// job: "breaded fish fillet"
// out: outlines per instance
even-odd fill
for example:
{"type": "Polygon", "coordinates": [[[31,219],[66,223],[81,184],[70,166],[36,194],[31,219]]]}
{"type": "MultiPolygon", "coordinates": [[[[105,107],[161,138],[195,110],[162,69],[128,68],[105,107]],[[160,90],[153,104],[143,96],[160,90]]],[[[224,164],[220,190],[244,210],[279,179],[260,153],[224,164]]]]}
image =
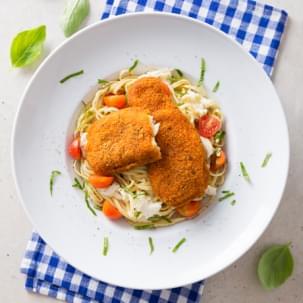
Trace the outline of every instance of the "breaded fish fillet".
{"type": "Polygon", "coordinates": [[[160,150],[154,139],[155,133],[155,126],[152,117],[145,112],[137,108],[126,108],[110,114],[102,119],[96,121],[89,127],[87,136],[86,157],[88,162],[96,174],[105,175],[109,175],[128,170],[134,167],[148,164],[161,158],[160,150]]]}
{"type": "Polygon", "coordinates": [[[177,109],[164,109],[153,113],[155,120],[160,123],[160,128],[156,138],[161,150],[162,156],[161,160],[148,165],[148,173],[154,193],[164,202],[171,206],[176,207],[187,203],[196,198],[204,195],[208,182],[208,170],[206,166],[206,154],[202,144],[198,133],[183,114],[177,109]]]}
{"type": "Polygon", "coordinates": [[[199,134],[173,102],[171,92],[165,83],[161,79],[150,77],[145,77],[138,80],[131,85],[128,90],[128,102],[129,106],[136,106],[151,111],[156,121],[160,123],[160,129],[156,137],[161,150],[162,156],[161,160],[148,165],[148,172],[154,194],[169,205],[176,207],[187,203],[196,198],[203,196],[208,183],[208,179],[209,173],[206,164],[206,154],[200,140],[199,134]]]}
{"type": "Polygon", "coordinates": [[[143,77],[132,84],[128,89],[128,105],[131,107],[139,107],[147,110],[153,112],[160,109],[169,108],[176,108],[175,104],[172,101],[172,96],[168,86],[164,83],[161,79],[153,77],[143,77]]]}

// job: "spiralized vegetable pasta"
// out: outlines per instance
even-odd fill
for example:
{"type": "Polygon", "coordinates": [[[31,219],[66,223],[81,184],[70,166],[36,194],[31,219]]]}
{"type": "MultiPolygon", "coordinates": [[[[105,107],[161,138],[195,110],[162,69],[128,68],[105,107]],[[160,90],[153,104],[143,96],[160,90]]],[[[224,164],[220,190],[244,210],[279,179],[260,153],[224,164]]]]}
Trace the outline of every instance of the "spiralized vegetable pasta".
{"type": "MultiPolygon", "coordinates": [[[[194,126],[197,120],[202,116],[208,114],[216,116],[220,121],[222,126],[224,117],[220,108],[217,103],[209,99],[205,88],[201,85],[195,85],[178,70],[170,69],[157,69],[138,75],[126,69],[121,71],[117,80],[104,81],[100,84],[93,98],[86,103],[76,123],[75,136],[79,136],[83,157],[74,161],[73,165],[76,176],[82,180],[83,184],[83,189],[87,194],[91,202],[96,209],[102,210],[102,205],[105,200],[109,201],[128,221],[138,229],[152,228],[171,225],[187,219],[181,216],[176,209],[167,205],[154,196],[153,191],[148,176],[146,167],[139,167],[114,175],[115,181],[110,187],[103,189],[97,189],[88,182],[88,177],[94,173],[85,159],[85,150],[87,130],[93,121],[101,119],[105,116],[118,110],[117,108],[105,106],[102,101],[104,96],[110,94],[127,94],[128,87],[138,79],[143,77],[150,76],[158,77],[167,83],[172,93],[173,99],[177,106],[194,126]]],[[[210,170],[209,184],[204,197],[197,197],[197,200],[203,200],[203,206],[200,212],[204,211],[210,204],[217,188],[223,184],[226,171],[226,164],[218,170],[214,171],[210,170]]],[[[224,133],[221,129],[221,138],[217,135],[210,138],[203,138],[201,141],[208,155],[208,165],[210,168],[212,159],[211,155],[218,154],[223,150],[224,144],[224,133]]]]}

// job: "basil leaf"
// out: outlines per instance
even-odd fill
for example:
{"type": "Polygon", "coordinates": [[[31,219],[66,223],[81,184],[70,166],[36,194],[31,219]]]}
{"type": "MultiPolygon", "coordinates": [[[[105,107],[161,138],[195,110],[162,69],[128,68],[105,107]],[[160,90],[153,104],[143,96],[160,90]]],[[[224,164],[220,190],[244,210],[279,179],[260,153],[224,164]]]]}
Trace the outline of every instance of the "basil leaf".
{"type": "Polygon", "coordinates": [[[28,65],[34,62],[41,54],[43,50],[43,46],[46,36],[46,26],[44,25],[39,26],[39,27],[23,31],[17,34],[14,38],[12,42],[10,52],[11,64],[15,67],[23,67],[28,65]]]}
{"type": "Polygon", "coordinates": [[[89,11],[89,0],[69,0],[65,8],[61,21],[61,26],[63,30],[65,37],[69,37],[70,36],[77,31],[84,20],[88,15],[89,11]]]}
{"type": "Polygon", "coordinates": [[[289,247],[290,243],[285,245],[274,245],[265,251],[261,257],[259,261],[257,270],[259,279],[262,285],[266,289],[271,289],[276,288],[283,284],[291,275],[293,271],[294,265],[294,261],[289,247]]]}

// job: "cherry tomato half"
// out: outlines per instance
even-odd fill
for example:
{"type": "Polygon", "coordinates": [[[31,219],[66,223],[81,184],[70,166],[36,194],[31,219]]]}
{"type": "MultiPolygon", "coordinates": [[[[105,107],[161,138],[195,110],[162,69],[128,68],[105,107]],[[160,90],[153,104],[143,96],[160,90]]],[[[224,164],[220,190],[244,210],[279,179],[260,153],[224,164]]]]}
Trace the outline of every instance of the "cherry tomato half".
{"type": "Polygon", "coordinates": [[[216,116],[207,114],[199,118],[199,134],[203,137],[207,138],[211,138],[213,136],[220,130],[221,126],[221,121],[216,116]]]}
{"type": "Polygon", "coordinates": [[[77,138],[73,140],[68,147],[68,152],[71,158],[75,159],[73,160],[79,160],[81,157],[81,155],[80,140],[81,139],[77,138]]]}

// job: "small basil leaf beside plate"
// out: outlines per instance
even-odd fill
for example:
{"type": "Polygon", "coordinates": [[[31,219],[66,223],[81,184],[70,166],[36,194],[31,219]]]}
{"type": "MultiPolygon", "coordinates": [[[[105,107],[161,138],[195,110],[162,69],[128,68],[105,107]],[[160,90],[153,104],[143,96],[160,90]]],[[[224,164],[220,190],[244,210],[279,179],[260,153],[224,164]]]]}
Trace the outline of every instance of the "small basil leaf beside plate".
{"type": "Polygon", "coordinates": [[[274,245],[265,251],[261,257],[258,264],[258,276],[260,281],[262,285],[265,289],[271,289],[276,288],[282,285],[291,275],[293,271],[294,265],[294,261],[291,252],[289,248],[289,244],[284,245],[274,245]]]}
{"type": "Polygon", "coordinates": [[[77,31],[84,20],[88,15],[89,11],[89,0],[69,0],[66,6],[62,17],[61,24],[65,37],[69,37],[70,36],[77,31]]]}
{"type": "Polygon", "coordinates": [[[43,46],[46,36],[46,26],[44,25],[39,26],[39,27],[23,31],[17,34],[13,40],[11,45],[10,54],[11,62],[14,67],[23,67],[29,65],[35,61],[41,54],[43,50],[43,46]]]}

